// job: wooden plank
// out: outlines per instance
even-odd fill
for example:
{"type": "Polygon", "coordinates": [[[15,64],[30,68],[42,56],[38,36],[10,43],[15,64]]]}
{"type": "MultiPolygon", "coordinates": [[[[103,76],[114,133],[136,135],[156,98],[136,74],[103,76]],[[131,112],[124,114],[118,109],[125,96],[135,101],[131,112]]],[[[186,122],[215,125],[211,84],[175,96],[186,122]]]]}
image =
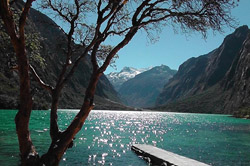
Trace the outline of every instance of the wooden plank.
{"type": "Polygon", "coordinates": [[[135,144],[130,148],[136,153],[144,157],[149,158],[153,164],[165,165],[186,166],[210,166],[206,164],[193,159],[188,158],[162,149],[155,147],[151,145],[141,144],[135,144]]]}

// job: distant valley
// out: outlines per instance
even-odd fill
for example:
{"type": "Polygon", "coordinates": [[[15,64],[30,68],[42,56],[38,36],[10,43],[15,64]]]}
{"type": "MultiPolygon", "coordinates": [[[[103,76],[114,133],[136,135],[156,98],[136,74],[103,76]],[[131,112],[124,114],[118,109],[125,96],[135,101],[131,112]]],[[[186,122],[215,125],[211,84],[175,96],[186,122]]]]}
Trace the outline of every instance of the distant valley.
{"type": "Polygon", "coordinates": [[[109,77],[115,74],[114,73],[108,74],[107,78],[108,77],[115,88],[118,89],[119,94],[124,104],[134,107],[145,108],[154,106],[157,97],[161,91],[163,87],[168,81],[176,72],[178,71],[170,69],[168,66],[162,65],[161,66],[157,66],[150,69],[148,68],[147,70],[143,69],[128,68],[128,67],[124,68],[122,71],[117,73],[117,76],[122,76],[120,77],[116,77],[116,82],[112,81],[114,77],[109,77]],[[119,85],[117,85],[117,82],[123,82],[119,85]],[[125,76],[129,76],[130,77],[123,77],[125,76]],[[126,82],[125,79],[123,78],[126,78],[126,82]],[[146,70],[144,71],[141,70],[146,70]]]}
{"type": "MultiPolygon", "coordinates": [[[[125,67],[119,72],[115,72],[102,76],[97,86],[95,99],[96,109],[125,110],[123,109],[132,110],[136,107],[164,111],[209,113],[232,114],[239,117],[250,118],[250,29],[246,26],[241,26],[235,30],[235,32],[225,37],[224,41],[219,47],[204,55],[189,59],[179,66],[178,71],[170,69],[168,66],[164,65],[141,69],[137,69],[130,67],[125,67]]],[[[66,48],[65,36],[61,29],[59,29],[55,22],[42,13],[32,9],[29,16],[26,27],[28,44],[27,48],[31,63],[45,82],[54,85],[65,60],[63,49],[66,48]]],[[[8,37],[3,27],[3,23],[0,21],[0,56],[1,60],[0,73],[0,109],[14,109],[18,108],[19,102],[19,87],[18,72],[9,69],[16,65],[16,58],[8,37]]],[[[59,108],[79,108],[83,101],[84,95],[92,67],[88,55],[80,64],[74,75],[63,90],[61,95],[59,108]]],[[[32,96],[34,100],[33,109],[48,109],[50,105],[51,96],[39,86],[32,77],[32,96]]],[[[78,44],[74,44],[75,53],[72,60],[81,53],[83,48],[79,48],[78,44]]],[[[21,6],[17,5],[16,8],[21,10],[21,6]]]]}
{"type": "Polygon", "coordinates": [[[162,65],[140,73],[133,78],[131,77],[125,81],[117,76],[115,82],[122,82],[117,86],[109,76],[108,77],[113,85],[118,90],[121,100],[127,105],[144,108],[150,107],[154,110],[181,112],[213,113],[230,114],[234,114],[235,116],[249,118],[250,116],[250,33],[250,29],[246,26],[241,26],[233,33],[225,37],[223,43],[216,49],[207,54],[194,58],[189,59],[180,65],[178,72],[170,69],[166,66],[162,65]]]}

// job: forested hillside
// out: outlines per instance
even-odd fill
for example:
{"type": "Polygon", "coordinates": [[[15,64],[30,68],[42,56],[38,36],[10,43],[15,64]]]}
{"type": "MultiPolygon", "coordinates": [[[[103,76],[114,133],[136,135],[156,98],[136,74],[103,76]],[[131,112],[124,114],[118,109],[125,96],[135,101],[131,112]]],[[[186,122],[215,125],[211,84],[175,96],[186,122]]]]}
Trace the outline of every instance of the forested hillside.
{"type": "MultiPolygon", "coordinates": [[[[27,45],[26,45],[31,63],[41,77],[46,83],[50,83],[51,85],[55,85],[57,79],[65,59],[66,39],[64,33],[59,26],[55,24],[55,22],[45,15],[36,10],[31,9],[26,26],[26,32],[27,45]]],[[[0,56],[1,60],[0,71],[0,108],[7,108],[12,109],[18,107],[18,96],[19,92],[18,73],[15,69],[16,61],[12,45],[1,20],[0,25],[0,56]]],[[[92,71],[92,67],[88,57],[81,62],[71,80],[69,80],[62,93],[59,108],[78,108],[82,105],[85,89],[88,83],[89,78],[92,71]]],[[[96,108],[103,109],[118,109],[122,107],[119,103],[120,101],[115,90],[106,77],[103,74],[98,84],[96,94],[96,108]]],[[[32,91],[34,103],[34,109],[48,109],[50,106],[51,98],[49,94],[38,85],[32,76],[32,91]]],[[[73,58],[80,54],[84,48],[76,44],[74,46],[74,54],[73,58]]],[[[22,7],[22,1],[19,1],[15,7],[16,14],[19,14],[22,7]]]]}

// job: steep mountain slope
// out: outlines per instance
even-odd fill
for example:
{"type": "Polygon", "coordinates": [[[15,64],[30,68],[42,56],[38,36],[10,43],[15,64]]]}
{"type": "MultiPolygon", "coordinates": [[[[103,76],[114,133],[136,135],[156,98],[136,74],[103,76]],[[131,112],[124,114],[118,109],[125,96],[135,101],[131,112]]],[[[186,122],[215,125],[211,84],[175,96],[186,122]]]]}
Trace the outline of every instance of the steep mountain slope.
{"type": "Polygon", "coordinates": [[[174,70],[172,70],[168,67],[164,65],[161,66],[158,66],[153,68],[138,75],[122,84],[122,85],[119,91],[120,95],[124,102],[125,103],[130,106],[139,107],[153,107],[156,99],[163,87],[168,81],[177,72],[174,70]]]}
{"type": "Polygon", "coordinates": [[[225,90],[230,92],[226,95],[226,98],[224,106],[225,113],[234,114],[236,115],[234,116],[245,117],[250,118],[250,65],[250,31],[247,38],[243,44],[243,46],[239,54],[239,55],[235,60],[225,78],[223,81],[222,86],[225,90]]]}
{"type": "MultiPolygon", "coordinates": [[[[49,18],[45,15],[31,8],[27,22],[26,30],[27,34],[27,40],[28,42],[27,47],[31,62],[43,80],[47,83],[54,85],[59,74],[65,58],[64,54],[64,50],[66,47],[66,42],[67,40],[62,30],[49,18]]],[[[19,91],[18,82],[18,74],[16,71],[10,70],[10,66],[15,65],[15,54],[3,27],[2,21],[0,24],[0,36],[1,34],[0,43],[1,43],[0,50],[1,65],[0,68],[0,80],[1,84],[0,91],[0,108],[18,108],[18,95],[19,91]]],[[[92,68],[87,58],[81,62],[72,78],[67,84],[62,93],[59,108],[79,108],[83,101],[84,94],[92,68]]],[[[116,92],[106,77],[102,76],[98,84],[96,94],[96,103],[98,108],[102,108],[102,104],[107,109],[107,103],[112,103],[113,108],[123,107],[118,102],[120,101],[116,92]],[[116,102],[109,102],[112,100],[116,102]]],[[[50,95],[45,91],[32,79],[32,90],[34,102],[34,109],[49,108],[50,102],[50,95]]],[[[22,1],[18,0],[15,7],[17,9],[22,9],[22,1]]],[[[73,58],[80,54],[82,49],[75,45],[78,49],[73,58]]]]}
{"type": "Polygon", "coordinates": [[[120,88],[122,84],[128,80],[133,78],[137,75],[150,69],[152,68],[146,68],[138,69],[130,67],[125,67],[119,72],[112,72],[108,74],[107,73],[107,77],[116,90],[119,91],[120,88]]]}
{"type": "Polygon", "coordinates": [[[229,93],[234,96],[237,95],[231,91],[233,86],[226,88],[224,87],[229,84],[229,80],[237,80],[234,76],[243,72],[241,71],[234,72],[236,66],[240,66],[244,68],[249,67],[248,63],[239,64],[239,60],[242,56],[240,50],[244,47],[243,43],[247,41],[247,37],[249,33],[249,30],[247,26],[243,26],[235,30],[233,34],[227,36],[224,40],[221,46],[213,51],[205,55],[196,58],[192,58],[183,63],[180,67],[176,75],[165,85],[163,90],[157,99],[156,105],[161,106],[161,109],[166,109],[175,111],[194,112],[209,112],[228,113],[232,113],[232,111],[226,111],[225,101],[229,93]]]}

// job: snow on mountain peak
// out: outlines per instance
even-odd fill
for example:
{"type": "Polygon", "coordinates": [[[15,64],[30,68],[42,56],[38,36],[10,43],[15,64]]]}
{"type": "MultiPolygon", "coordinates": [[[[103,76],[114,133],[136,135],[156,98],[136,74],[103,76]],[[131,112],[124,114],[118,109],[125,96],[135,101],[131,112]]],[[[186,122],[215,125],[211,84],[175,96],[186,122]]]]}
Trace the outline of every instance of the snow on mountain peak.
{"type": "Polygon", "coordinates": [[[106,75],[109,80],[113,86],[114,86],[117,91],[123,83],[128,80],[133,78],[137,75],[141,73],[151,69],[153,67],[145,68],[138,69],[131,67],[125,67],[119,72],[112,72],[107,75],[106,75]]]}

